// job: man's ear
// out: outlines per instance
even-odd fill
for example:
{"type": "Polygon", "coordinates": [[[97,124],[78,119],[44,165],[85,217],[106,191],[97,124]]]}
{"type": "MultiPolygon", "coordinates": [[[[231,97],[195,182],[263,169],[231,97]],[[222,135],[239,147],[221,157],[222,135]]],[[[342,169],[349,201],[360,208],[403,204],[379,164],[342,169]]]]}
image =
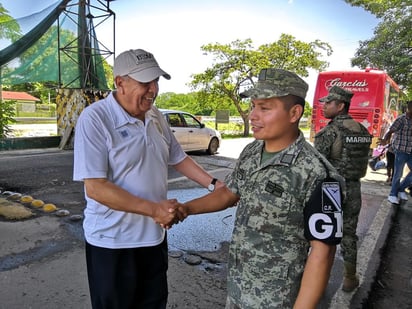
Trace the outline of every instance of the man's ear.
{"type": "Polygon", "coordinates": [[[115,82],[115,86],[118,92],[123,93],[123,88],[124,78],[120,76],[116,76],[114,80],[115,82]]]}
{"type": "Polygon", "coordinates": [[[292,107],[289,112],[290,114],[290,121],[293,122],[298,122],[301,117],[303,113],[304,109],[302,105],[298,104],[297,104],[293,106],[292,107]]]}
{"type": "Polygon", "coordinates": [[[338,105],[337,108],[338,106],[338,111],[340,112],[344,110],[345,108],[346,103],[342,101],[337,104],[338,105]]]}

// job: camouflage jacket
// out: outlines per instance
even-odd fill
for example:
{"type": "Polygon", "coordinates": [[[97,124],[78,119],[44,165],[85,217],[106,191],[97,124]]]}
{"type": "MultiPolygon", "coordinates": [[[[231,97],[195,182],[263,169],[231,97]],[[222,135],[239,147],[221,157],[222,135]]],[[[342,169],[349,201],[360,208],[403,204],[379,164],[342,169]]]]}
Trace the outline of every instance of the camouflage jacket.
{"type": "Polygon", "coordinates": [[[356,121],[349,115],[338,115],[332,120],[321,131],[316,134],[314,141],[314,145],[317,150],[324,155],[345,179],[352,180],[357,180],[361,178],[366,174],[372,137],[364,126],[356,121]]]}
{"type": "Polygon", "coordinates": [[[229,252],[228,298],[240,308],[292,308],[298,292],[305,264],[310,243],[304,236],[304,208],[318,184],[327,176],[326,167],[331,176],[339,180],[344,188],[344,181],[333,167],[319,152],[306,142],[301,132],[299,138],[290,146],[262,164],[261,156],[264,145],[263,141],[255,141],[246,146],[242,152],[233,171],[226,180],[227,185],[232,191],[240,196],[236,217],[235,226],[229,252]]]}

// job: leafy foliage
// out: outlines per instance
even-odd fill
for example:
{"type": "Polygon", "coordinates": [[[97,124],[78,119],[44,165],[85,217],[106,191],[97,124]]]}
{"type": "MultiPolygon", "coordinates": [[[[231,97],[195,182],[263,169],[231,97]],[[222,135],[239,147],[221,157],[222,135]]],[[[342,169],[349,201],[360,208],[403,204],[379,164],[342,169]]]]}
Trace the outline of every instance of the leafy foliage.
{"type": "Polygon", "coordinates": [[[305,100],[305,105],[304,110],[303,117],[307,118],[311,117],[312,113],[312,109],[313,109],[310,104],[306,101],[305,100]]]}
{"type": "Polygon", "coordinates": [[[8,101],[0,100],[0,138],[5,138],[12,130],[9,125],[16,122],[13,117],[14,117],[14,108],[16,101],[8,101]]]}
{"type": "Polygon", "coordinates": [[[156,106],[159,108],[175,110],[183,110],[195,114],[201,114],[199,107],[196,102],[195,94],[178,94],[170,92],[159,95],[156,99],[156,106]]]}
{"type": "Polygon", "coordinates": [[[214,61],[212,66],[208,68],[202,73],[192,75],[192,80],[190,84],[193,89],[198,91],[198,100],[201,105],[211,104],[215,109],[223,104],[230,104],[234,106],[244,122],[244,136],[248,136],[249,130],[248,118],[250,111],[250,107],[248,103],[240,98],[239,93],[244,89],[254,85],[257,76],[262,68],[273,67],[289,70],[305,77],[309,75],[308,69],[313,69],[319,71],[325,70],[328,66],[328,62],[321,60],[324,55],[330,56],[333,50],[329,44],[318,40],[309,43],[297,40],[292,35],[282,34],[277,42],[262,45],[254,49],[252,39],[240,40],[236,40],[228,44],[223,44],[217,43],[204,45],[201,48],[205,55],[210,55],[214,57],[214,61]]]}
{"type": "Polygon", "coordinates": [[[21,31],[20,26],[15,19],[8,14],[9,12],[5,9],[1,3],[0,4],[0,39],[3,38],[13,40],[17,39],[21,34],[21,31]]]}
{"type": "Polygon", "coordinates": [[[351,5],[361,7],[366,10],[370,12],[378,17],[383,17],[389,9],[390,10],[395,8],[408,7],[408,3],[410,7],[410,0],[344,0],[351,5]]]}
{"type": "MultiPolygon", "coordinates": [[[[8,16],[8,12],[0,2],[0,39],[4,38],[12,40],[16,38],[20,35],[20,27],[18,23],[9,15],[8,16]]],[[[14,106],[15,102],[5,101],[1,100],[0,96],[0,139],[5,137],[12,131],[8,125],[16,121],[12,118],[14,115],[14,106]]],[[[2,87],[1,72],[1,67],[0,70],[0,92],[2,87]]]]}
{"type": "Polygon", "coordinates": [[[383,19],[374,31],[374,35],[371,39],[359,42],[361,43],[352,61],[353,66],[378,68],[386,71],[400,86],[405,91],[412,97],[412,5],[410,0],[344,0],[348,3],[354,6],[359,6],[383,19]]]}
{"type": "Polygon", "coordinates": [[[208,116],[215,115],[217,110],[229,110],[230,115],[239,115],[234,105],[226,98],[217,98],[213,96],[208,95],[203,92],[194,92],[186,94],[178,94],[171,92],[160,94],[156,99],[156,106],[159,108],[177,110],[182,110],[191,113],[195,115],[199,115],[208,116]]]}

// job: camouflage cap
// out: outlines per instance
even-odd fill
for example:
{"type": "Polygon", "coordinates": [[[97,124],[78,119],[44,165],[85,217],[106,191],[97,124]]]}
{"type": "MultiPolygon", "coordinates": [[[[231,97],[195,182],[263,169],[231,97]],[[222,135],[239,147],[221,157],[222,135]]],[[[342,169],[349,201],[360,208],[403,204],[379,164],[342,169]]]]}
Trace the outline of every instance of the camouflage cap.
{"type": "Polygon", "coordinates": [[[337,86],[334,86],[329,89],[329,94],[326,96],[319,99],[320,102],[329,102],[335,100],[344,101],[342,102],[350,103],[352,96],[353,98],[353,93],[337,86]]]}
{"type": "Polygon", "coordinates": [[[271,68],[263,69],[259,73],[258,81],[254,88],[249,89],[239,95],[244,98],[249,97],[253,99],[263,99],[275,97],[280,97],[288,95],[294,95],[305,99],[308,88],[308,84],[296,74],[287,70],[271,68]]]}

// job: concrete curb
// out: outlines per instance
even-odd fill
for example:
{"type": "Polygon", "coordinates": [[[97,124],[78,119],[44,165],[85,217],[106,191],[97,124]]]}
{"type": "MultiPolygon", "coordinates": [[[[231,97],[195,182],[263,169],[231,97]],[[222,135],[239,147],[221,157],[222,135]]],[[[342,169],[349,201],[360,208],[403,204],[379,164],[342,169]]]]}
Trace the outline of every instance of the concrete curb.
{"type": "Polygon", "coordinates": [[[68,152],[73,150],[64,150],[57,148],[34,148],[33,149],[29,149],[1,150],[0,148],[0,156],[3,158],[11,157],[22,156],[37,154],[42,155],[46,153],[55,153],[68,152]]]}
{"type": "Polygon", "coordinates": [[[333,297],[330,304],[330,309],[349,309],[362,308],[362,304],[365,299],[367,299],[373,285],[380,263],[382,253],[382,249],[384,246],[395,214],[397,210],[397,206],[392,205],[385,199],[381,204],[379,209],[360,247],[358,251],[358,272],[360,283],[359,287],[351,293],[342,292],[341,286],[337,291],[333,297]]]}

